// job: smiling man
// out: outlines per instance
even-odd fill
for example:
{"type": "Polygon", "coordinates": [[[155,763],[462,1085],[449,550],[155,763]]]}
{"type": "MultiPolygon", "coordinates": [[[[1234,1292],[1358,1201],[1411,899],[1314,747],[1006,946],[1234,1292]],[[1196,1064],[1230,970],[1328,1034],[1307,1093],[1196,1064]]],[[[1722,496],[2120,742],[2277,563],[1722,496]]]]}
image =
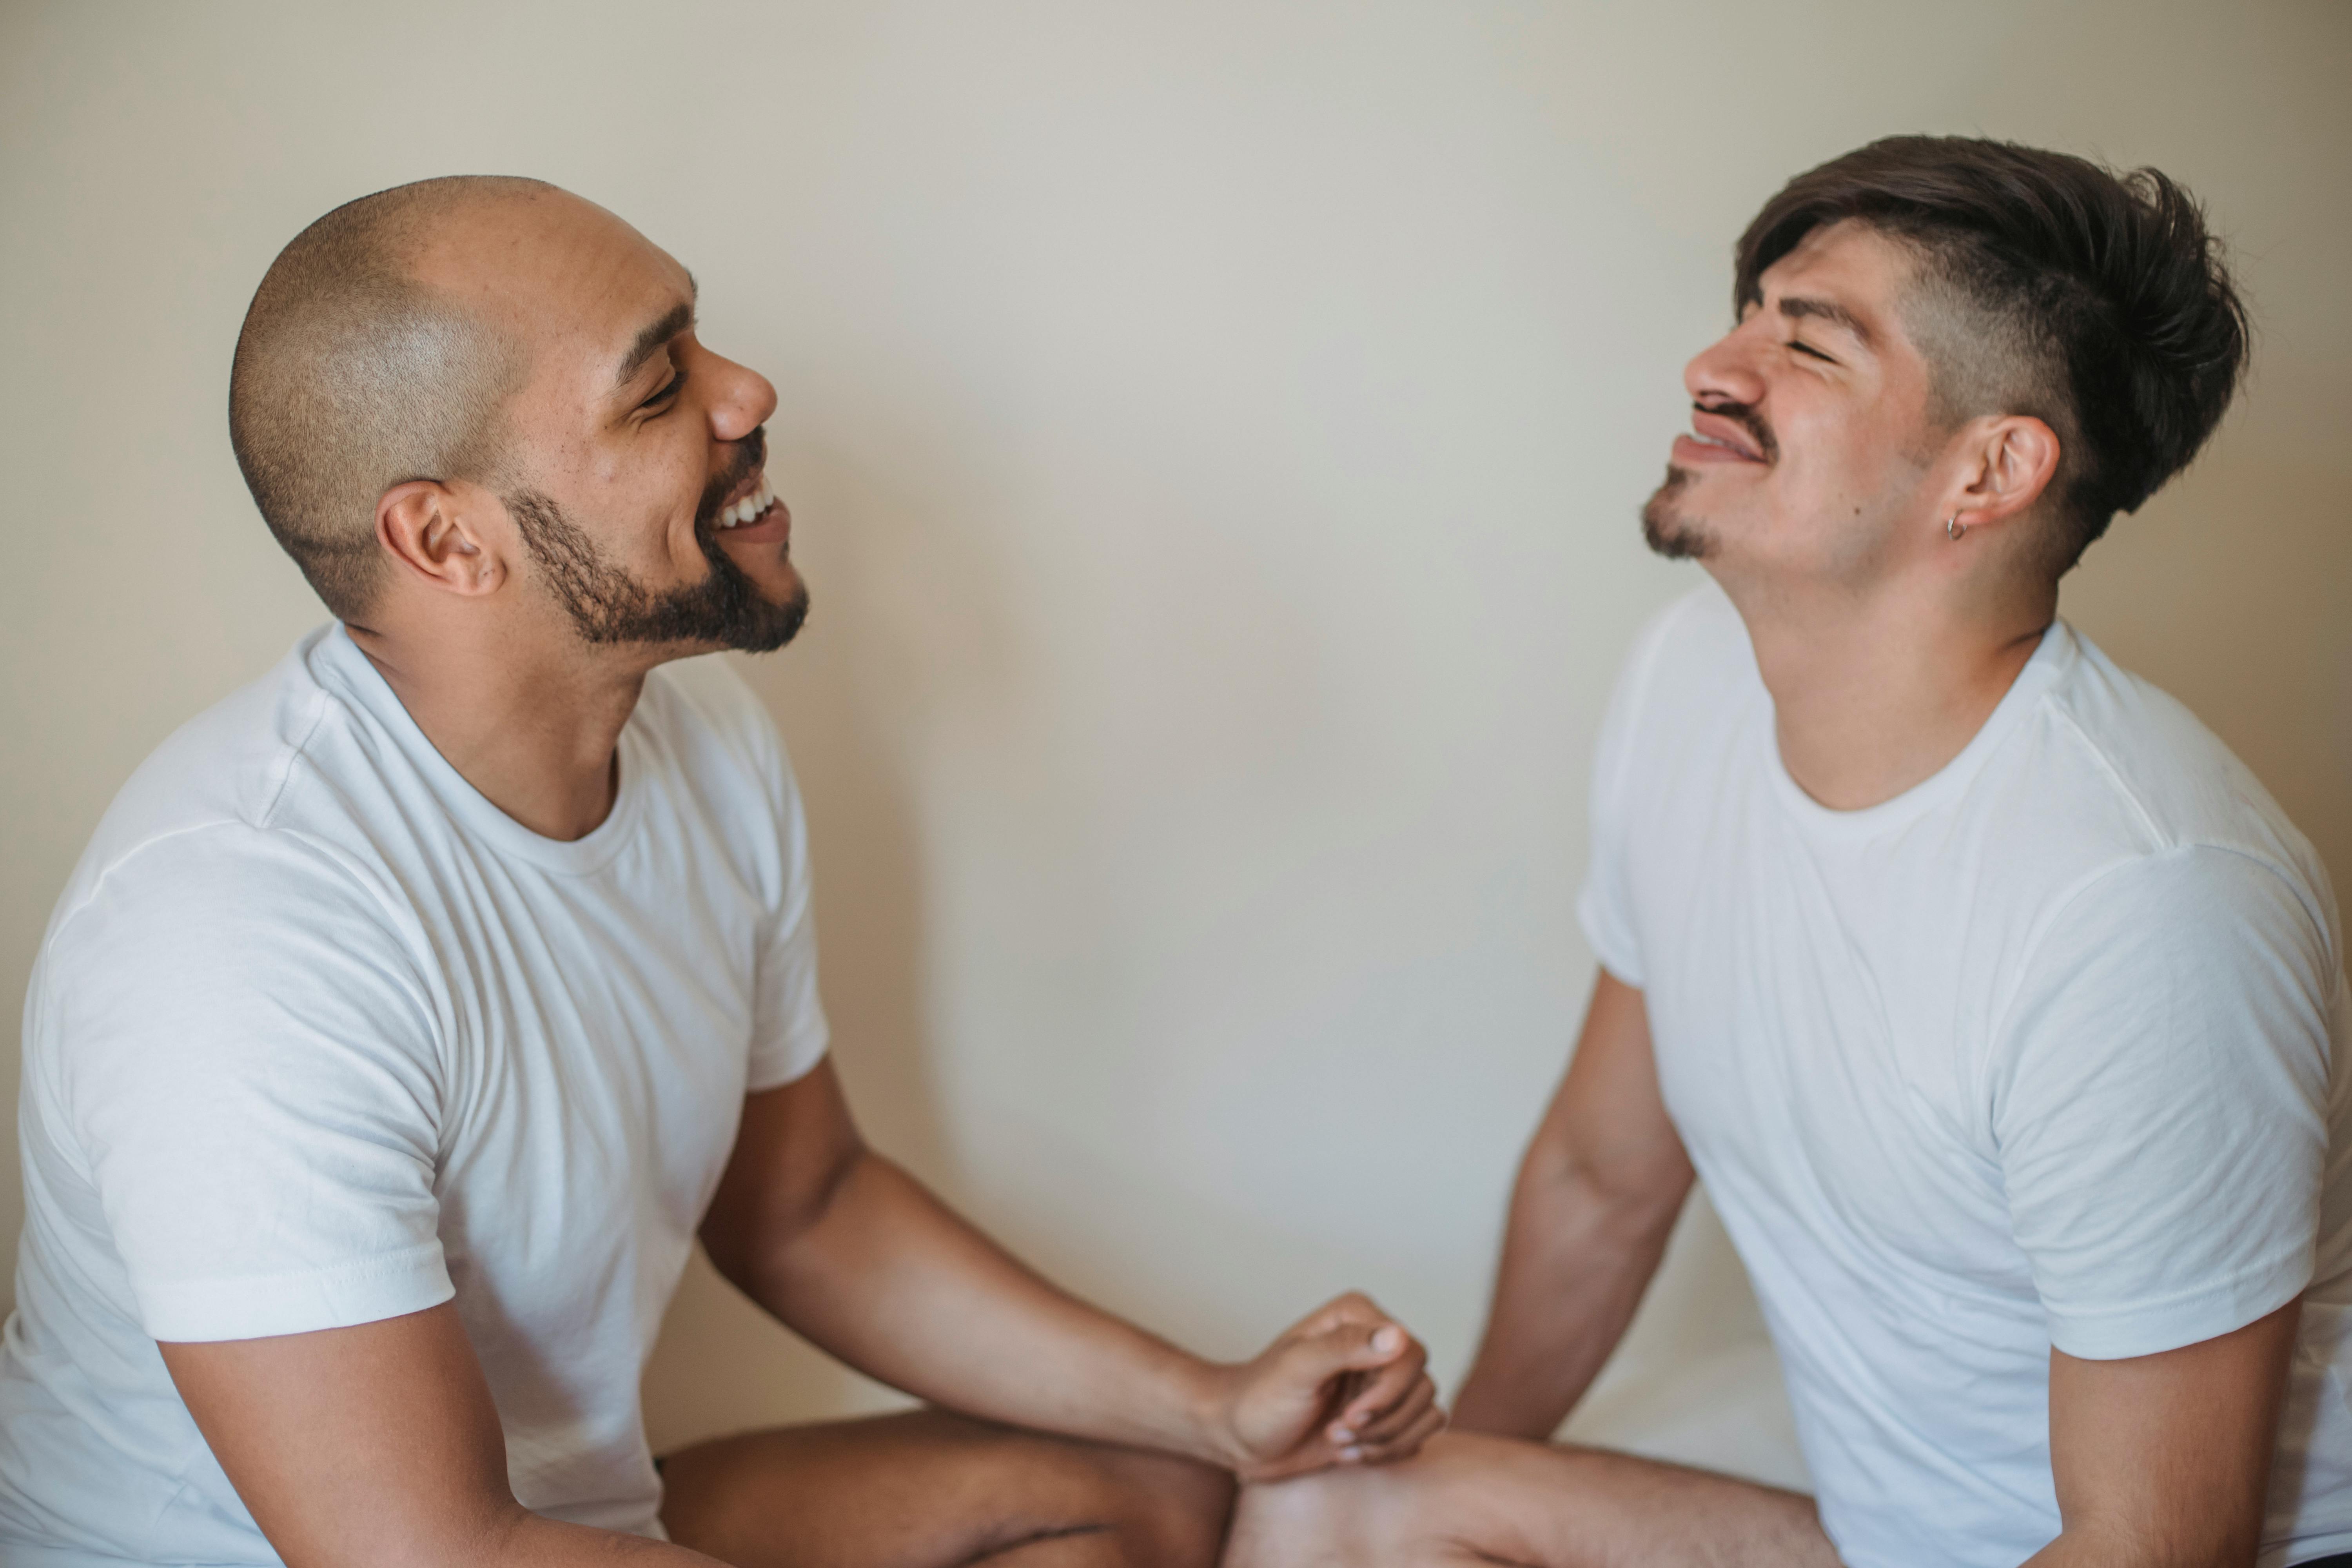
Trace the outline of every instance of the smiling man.
{"type": "Polygon", "coordinates": [[[2245,356],[2244,316],[2195,204],[2165,177],[1984,140],[1895,138],[1803,174],[1765,205],[1737,247],[1736,327],[1685,369],[1694,414],[1641,521],[1653,549],[1697,561],[1714,580],[1658,616],[1634,647],[1600,740],[1582,922],[1601,966],[1572,1065],[1520,1168],[1487,1335],[1455,1408],[1457,1432],[1399,1471],[1248,1489],[1230,1561],[1254,1568],[1347,1563],[2036,1565],[2352,1563],[2352,1053],[2336,908],[2315,854],[2242,766],[2188,713],[2055,617],[2059,580],[2092,542],[2189,461],[2227,407],[2245,356]],[[1750,1273],[1778,1350],[1818,1500],[1625,1456],[1544,1445],[1619,1342],[1696,1177],[1702,1178],[1750,1273]]]}
{"type": "Polygon", "coordinates": [[[795,635],[808,602],[762,463],[773,388],[700,342],[687,270],[608,212],[535,181],[458,178],[395,188],[329,213],[281,253],[252,301],[231,374],[231,438],[262,514],[336,616],[271,672],[167,741],[115,802],[57,907],[28,1001],[21,1121],[28,1212],[0,1374],[0,1558],[14,1565],[729,1563],[825,1568],[1209,1564],[1219,1551],[1233,1480],[1408,1456],[1443,1421],[1412,1337],[1359,1297],[1331,1302],[1247,1364],[1211,1365],[1067,1297],[1025,1270],[860,1142],[826,1055],[800,803],[770,721],[713,649],[773,650],[795,635]],[[932,1408],[881,1420],[755,1433],[653,1458],[640,1421],[639,1377],[696,1237],[724,1275],[787,1325],[932,1408]]]}

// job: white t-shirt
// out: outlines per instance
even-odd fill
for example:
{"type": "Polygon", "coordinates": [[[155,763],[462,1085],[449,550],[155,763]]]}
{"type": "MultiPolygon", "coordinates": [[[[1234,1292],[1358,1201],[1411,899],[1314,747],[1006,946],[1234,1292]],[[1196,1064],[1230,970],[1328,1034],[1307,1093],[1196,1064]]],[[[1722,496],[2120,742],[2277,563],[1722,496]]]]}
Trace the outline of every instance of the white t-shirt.
{"type": "Polygon", "coordinates": [[[802,811],[779,741],[760,705],[723,663],[702,658],[654,672],[619,740],[619,795],[606,822],[574,843],[541,838],[498,811],[438,754],[340,625],[308,636],[274,671],[184,727],[142,766],[113,804],[58,902],[27,999],[20,1119],[27,1215],[0,1364],[0,1561],[58,1568],[132,1563],[277,1563],[174,1392],[155,1344],[277,1335],[368,1322],[456,1300],[499,1411],[515,1495],[533,1510],[582,1523],[656,1535],[660,1491],[639,1417],[639,1374],[734,1140],[745,1095],[806,1073],[824,1055],[802,811]]]}
{"type": "Polygon", "coordinates": [[[2243,1326],[2309,1289],[2273,1488],[2264,1567],[2352,1549],[2352,1047],[2336,914],[2323,868],[2255,780],[2189,713],[2057,623],[1974,741],[1939,773],[1891,801],[1854,813],[1822,808],[1788,777],[1745,626],[1713,584],[1670,606],[1640,638],[1605,721],[1593,796],[1592,868],[1580,915],[1601,964],[1643,992],[1665,1103],[1754,1282],[1781,1361],[1825,1526],[1850,1568],[1940,1563],[2013,1568],[2059,1531],[2047,1439],[2048,1352],[2116,1359],[2176,1349],[2243,1326]]]}

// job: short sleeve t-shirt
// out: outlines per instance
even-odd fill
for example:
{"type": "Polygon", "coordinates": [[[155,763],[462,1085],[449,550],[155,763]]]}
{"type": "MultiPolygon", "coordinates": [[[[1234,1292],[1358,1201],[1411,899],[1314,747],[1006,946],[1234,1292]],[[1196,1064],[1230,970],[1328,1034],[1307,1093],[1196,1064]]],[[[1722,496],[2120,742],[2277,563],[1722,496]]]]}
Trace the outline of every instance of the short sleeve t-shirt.
{"type": "Polygon", "coordinates": [[[2337,915],[2322,866],[2249,773],[2177,702],[2121,669],[2063,622],[2054,625],[1978,736],[1936,776],[1872,809],[1832,812],[1807,796],[1780,764],[1771,702],[1736,609],[1711,584],[1668,608],[1640,638],[1606,718],[1594,784],[1591,868],[1579,910],[1603,967],[1643,993],[1665,1104],[1751,1276],[1780,1354],[1824,1524],[1850,1568],[1938,1563],[2012,1568],[2059,1531],[2046,1430],[2049,1351],[2097,1360],[2157,1353],[2231,1331],[2306,1292],[2267,1527],[2264,1567],[2352,1549],[2352,1052],[2337,915]]]}
{"type": "Polygon", "coordinates": [[[542,1514],[615,1530],[657,1535],[659,1492],[637,1406],[640,1373],[733,1142],[745,1095],[805,1074],[824,1054],[802,809],[773,726],[741,681],[714,658],[654,671],[618,742],[618,796],[605,822],[576,842],[541,838],[497,810],[441,757],[340,625],[310,635],[272,673],[182,729],[139,770],[110,808],[54,912],[27,1000],[20,1118],[27,1215],[0,1364],[0,1558],[56,1568],[130,1562],[277,1563],[177,1396],[154,1343],[278,1335],[358,1324],[455,1301],[499,1407],[516,1497],[542,1514]]]}

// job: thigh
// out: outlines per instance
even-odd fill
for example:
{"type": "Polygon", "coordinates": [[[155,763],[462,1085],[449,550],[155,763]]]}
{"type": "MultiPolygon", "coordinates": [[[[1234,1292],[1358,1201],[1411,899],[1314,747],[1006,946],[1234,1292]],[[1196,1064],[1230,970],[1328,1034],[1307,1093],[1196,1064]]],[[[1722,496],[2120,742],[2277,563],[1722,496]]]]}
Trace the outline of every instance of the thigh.
{"type": "Polygon", "coordinates": [[[1450,1568],[1479,1563],[1534,1568],[1836,1568],[1836,1558],[1809,1498],[1736,1479],[1601,1450],[1526,1443],[1470,1434],[1445,1434],[1407,1464],[1336,1472],[1243,1491],[1225,1568],[1450,1568]]]}
{"type": "Polygon", "coordinates": [[[1047,1436],[929,1409],[874,1419],[755,1432],[693,1446],[666,1458],[664,1522],[675,1541],[741,1568],[1211,1568],[1217,1559],[1233,1494],[1224,1473],[1168,1455],[1047,1436]]]}

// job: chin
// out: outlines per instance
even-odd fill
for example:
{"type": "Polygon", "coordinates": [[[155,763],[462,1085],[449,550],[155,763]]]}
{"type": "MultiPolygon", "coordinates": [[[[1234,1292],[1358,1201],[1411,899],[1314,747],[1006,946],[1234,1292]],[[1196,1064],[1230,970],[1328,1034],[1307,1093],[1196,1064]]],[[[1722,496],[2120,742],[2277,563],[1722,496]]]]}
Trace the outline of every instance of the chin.
{"type": "Polygon", "coordinates": [[[780,561],[776,572],[761,574],[755,583],[762,597],[772,604],[781,606],[788,606],[797,604],[804,608],[809,596],[808,586],[793,563],[786,558],[780,561]]]}
{"type": "Polygon", "coordinates": [[[739,651],[752,653],[772,652],[789,644],[803,626],[810,608],[810,594],[795,572],[789,579],[789,590],[779,595],[761,591],[763,614],[744,616],[726,640],[726,646],[739,651]]]}
{"type": "Polygon", "coordinates": [[[1718,552],[1720,541],[1711,523],[1690,510],[1688,495],[1696,478],[1689,470],[1670,466],[1665,479],[1641,510],[1640,518],[1644,542],[1653,552],[1668,559],[1706,560],[1718,552]]]}

